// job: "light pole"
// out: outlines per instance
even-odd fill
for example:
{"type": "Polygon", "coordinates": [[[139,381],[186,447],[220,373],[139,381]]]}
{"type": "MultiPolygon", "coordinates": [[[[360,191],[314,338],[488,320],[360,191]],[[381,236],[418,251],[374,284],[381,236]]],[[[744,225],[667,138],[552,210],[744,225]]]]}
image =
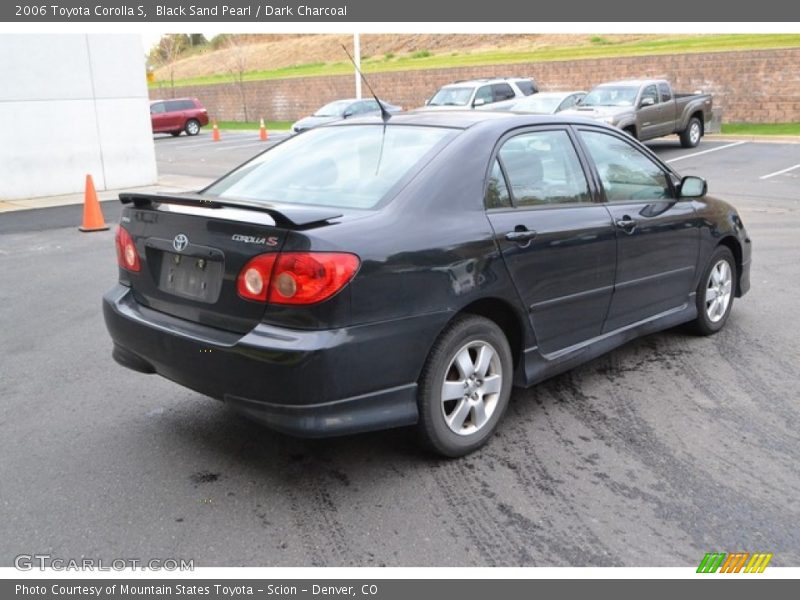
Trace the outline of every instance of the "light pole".
{"type": "Polygon", "coordinates": [[[360,73],[360,33],[354,33],[354,59],[356,67],[355,72],[355,80],[356,98],[360,100],[362,96],[362,83],[360,73]]]}

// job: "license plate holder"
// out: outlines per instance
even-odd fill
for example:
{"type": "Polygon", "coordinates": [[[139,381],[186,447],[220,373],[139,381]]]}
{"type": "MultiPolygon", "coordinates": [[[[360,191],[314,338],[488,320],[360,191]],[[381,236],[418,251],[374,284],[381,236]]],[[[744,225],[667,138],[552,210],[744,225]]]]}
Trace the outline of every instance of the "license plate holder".
{"type": "Polygon", "coordinates": [[[223,262],[219,260],[211,260],[207,258],[177,254],[163,251],[158,287],[164,292],[182,297],[207,303],[214,303],[218,298],[223,277],[223,262]]]}

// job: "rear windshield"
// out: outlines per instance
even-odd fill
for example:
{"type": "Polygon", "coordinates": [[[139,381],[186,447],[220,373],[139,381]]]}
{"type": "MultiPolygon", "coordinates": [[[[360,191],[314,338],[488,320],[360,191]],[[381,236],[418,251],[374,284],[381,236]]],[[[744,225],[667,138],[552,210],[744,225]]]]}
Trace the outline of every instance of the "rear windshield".
{"type": "Polygon", "coordinates": [[[445,128],[412,126],[384,126],[377,124],[317,128],[296,136],[254,158],[206,189],[204,194],[230,199],[330,206],[346,208],[373,208],[419,166],[425,164],[457,131],[445,128]]]}

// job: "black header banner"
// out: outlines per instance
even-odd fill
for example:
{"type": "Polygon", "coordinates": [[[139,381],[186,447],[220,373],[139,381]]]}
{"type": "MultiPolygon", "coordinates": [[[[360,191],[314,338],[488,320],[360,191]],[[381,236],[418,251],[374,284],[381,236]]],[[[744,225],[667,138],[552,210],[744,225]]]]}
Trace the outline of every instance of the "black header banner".
{"type": "Polygon", "coordinates": [[[271,3],[254,0],[154,0],[11,0],[0,3],[0,22],[230,22],[253,23],[304,22],[310,23],[333,22],[433,22],[437,23],[518,22],[723,22],[739,23],[770,22],[788,23],[800,22],[800,3],[777,0],[713,2],[709,0],[676,0],[649,2],[634,0],[574,1],[570,2],[503,0],[483,2],[412,0],[289,0],[271,3]]]}

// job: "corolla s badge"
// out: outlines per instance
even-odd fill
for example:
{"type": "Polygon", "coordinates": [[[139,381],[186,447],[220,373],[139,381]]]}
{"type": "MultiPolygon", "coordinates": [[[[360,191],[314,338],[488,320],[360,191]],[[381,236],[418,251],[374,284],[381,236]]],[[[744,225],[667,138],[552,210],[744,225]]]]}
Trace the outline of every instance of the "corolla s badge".
{"type": "Polygon", "coordinates": [[[189,242],[188,237],[182,233],[175,236],[172,243],[174,249],[178,252],[183,251],[187,246],[189,242]]]}

